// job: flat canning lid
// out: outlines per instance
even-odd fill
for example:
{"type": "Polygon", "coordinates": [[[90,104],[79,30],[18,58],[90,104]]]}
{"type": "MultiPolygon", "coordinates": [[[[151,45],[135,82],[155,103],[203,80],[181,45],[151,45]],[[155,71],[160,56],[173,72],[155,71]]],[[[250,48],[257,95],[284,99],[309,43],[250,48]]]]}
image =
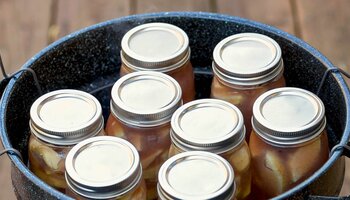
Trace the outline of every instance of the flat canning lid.
{"type": "Polygon", "coordinates": [[[283,61],[281,55],[281,49],[276,41],[269,37],[261,34],[253,33],[240,33],[227,37],[216,45],[213,54],[213,70],[215,75],[222,81],[227,84],[230,84],[244,86],[252,86],[264,84],[283,74],[283,68],[284,70],[283,61]]]}
{"type": "Polygon", "coordinates": [[[190,56],[189,40],[187,35],[183,30],[176,26],[165,23],[149,23],[140,25],[128,31],[124,36],[121,44],[122,48],[121,53],[121,57],[124,64],[135,71],[142,71],[149,70],[163,72],[170,71],[182,66],[189,60],[190,56]]]}
{"type": "Polygon", "coordinates": [[[97,136],[86,140],[79,143],[69,152],[65,161],[66,174],[66,180],[69,187],[78,194],[84,197],[92,199],[107,199],[120,197],[131,191],[137,187],[141,180],[142,172],[139,156],[136,149],[132,144],[125,140],[120,138],[109,136],[97,136]]]}
{"type": "Polygon", "coordinates": [[[202,99],[190,102],[180,107],[174,114],[171,121],[171,138],[173,143],[178,147],[184,151],[196,150],[207,151],[218,154],[226,152],[233,149],[244,141],[245,135],[245,130],[243,116],[239,109],[235,106],[225,101],[216,99],[202,99]]]}
{"type": "Polygon", "coordinates": [[[134,72],[126,75],[119,79],[114,85],[112,89],[111,111],[113,115],[124,123],[139,127],[152,127],[164,124],[170,122],[171,117],[175,110],[182,105],[182,94],[180,86],[176,80],[169,76],[159,72],[143,71],[141,72],[134,72]]]}
{"type": "Polygon", "coordinates": [[[271,90],[261,95],[254,104],[253,109],[252,125],[256,133],[266,141],[273,144],[283,146],[291,146],[301,144],[311,140],[319,135],[324,129],[326,125],[325,110],[323,102],[314,94],[303,89],[291,87],[287,87],[283,88],[279,88],[271,90]]]}
{"type": "Polygon", "coordinates": [[[38,98],[32,105],[30,111],[30,129],[33,134],[40,139],[46,142],[57,145],[73,145],[85,139],[98,134],[103,128],[104,123],[102,115],[102,109],[100,104],[96,98],[86,92],[70,89],[63,89],[50,92],[38,98]]]}
{"type": "Polygon", "coordinates": [[[223,158],[213,153],[200,151],[191,151],[178,154],[168,159],[160,168],[158,176],[158,194],[161,200],[176,199],[192,199],[223,200],[230,200],[234,195],[236,186],[234,180],[234,172],[230,164],[223,158]]]}

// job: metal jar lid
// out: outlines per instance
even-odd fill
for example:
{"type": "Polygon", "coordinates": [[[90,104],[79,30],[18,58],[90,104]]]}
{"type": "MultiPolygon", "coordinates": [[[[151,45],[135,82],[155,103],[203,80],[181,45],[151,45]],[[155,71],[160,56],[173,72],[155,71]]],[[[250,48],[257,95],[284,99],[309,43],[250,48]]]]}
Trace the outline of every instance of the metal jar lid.
{"type": "Polygon", "coordinates": [[[209,152],[195,151],[191,151],[178,154],[167,160],[161,167],[158,174],[158,192],[159,198],[163,200],[178,199],[196,199],[219,200],[232,200],[235,193],[236,186],[234,180],[234,172],[230,164],[226,160],[219,156],[209,152]]]}
{"type": "Polygon", "coordinates": [[[176,26],[165,23],[149,23],[140,25],[128,31],[124,36],[121,44],[122,48],[121,53],[121,57],[124,64],[135,71],[142,71],[149,70],[163,72],[170,71],[182,66],[189,60],[190,56],[189,40],[187,35],[183,30],[176,26]]]}
{"type": "Polygon", "coordinates": [[[142,170],[139,156],[136,149],[132,144],[125,140],[120,138],[109,136],[97,136],[83,141],[74,146],[67,156],[65,162],[66,174],[66,180],[69,188],[81,196],[91,199],[106,199],[119,197],[133,190],[138,185],[141,180],[142,174],[142,170]]]}
{"type": "Polygon", "coordinates": [[[30,111],[30,129],[33,134],[40,139],[46,142],[57,145],[73,145],[85,139],[98,134],[103,129],[104,123],[101,106],[98,100],[94,97],[86,92],[70,89],[63,89],[50,92],[38,98],[32,105],[30,111]]]}
{"type": "Polygon", "coordinates": [[[283,61],[281,57],[281,49],[277,42],[270,38],[264,35],[255,33],[240,33],[227,37],[216,45],[213,54],[213,69],[214,73],[220,80],[229,85],[252,86],[264,84],[274,79],[283,73],[283,61]]]}
{"type": "Polygon", "coordinates": [[[182,105],[182,94],[180,86],[173,78],[165,74],[158,72],[142,71],[128,74],[119,79],[114,85],[112,89],[111,111],[113,115],[124,123],[133,125],[139,127],[152,127],[164,124],[170,122],[171,117],[175,110],[182,105]]]}
{"type": "Polygon", "coordinates": [[[194,150],[207,151],[219,154],[231,150],[244,141],[245,135],[245,130],[243,116],[239,109],[235,106],[223,100],[211,99],[203,99],[190,102],[180,107],[174,114],[171,121],[171,137],[172,141],[176,146],[185,151],[194,150]]]}
{"type": "Polygon", "coordinates": [[[252,126],[256,133],[265,140],[270,143],[281,146],[291,146],[301,144],[311,140],[319,135],[324,129],[326,125],[325,110],[323,103],[316,95],[303,89],[291,87],[285,87],[271,90],[261,95],[255,102],[253,108],[252,126]]]}

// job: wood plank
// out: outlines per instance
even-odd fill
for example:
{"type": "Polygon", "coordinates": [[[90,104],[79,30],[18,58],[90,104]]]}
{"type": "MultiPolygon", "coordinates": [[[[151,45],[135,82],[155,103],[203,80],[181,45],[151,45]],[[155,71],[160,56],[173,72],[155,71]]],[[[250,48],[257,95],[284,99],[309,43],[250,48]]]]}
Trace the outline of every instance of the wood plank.
{"type": "Polygon", "coordinates": [[[167,0],[135,0],[136,8],[136,13],[160,12],[171,11],[202,11],[207,12],[212,11],[212,9],[210,5],[210,0],[173,0],[175,1],[167,0]]]}
{"type": "MultiPolygon", "coordinates": [[[[31,1],[21,0],[0,0],[0,50],[7,73],[11,73],[19,69],[24,63],[27,60],[34,55],[40,50],[47,45],[47,29],[49,25],[50,9],[51,0],[35,0],[31,1]]],[[[0,76],[2,80],[2,73],[0,76]]]]}
{"type": "Polygon", "coordinates": [[[80,29],[100,22],[119,17],[123,16],[128,15],[130,11],[129,4],[129,0],[106,0],[102,1],[98,0],[77,0],[73,1],[67,0],[59,0],[57,6],[57,18],[53,25],[49,28],[54,32],[51,36],[51,40],[55,40],[59,37],[61,37],[67,34],[80,29]]]}
{"type": "MultiPolygon", "coordinates": [[[[47,45],[47,30],[49,25],[51,0],[33,0],[29,1],[25,0],[0,0],[0,51],[7,73],[9,74],[17,70],[31,57],[47,45]]],[[[6,155],[5,155],[0,158],[0,175],[1,179],[0,186],[0,199],[15,199],[15,197],[12,186],[10,174],[10,161],[6,155]]],[[[4,148],[0,143],[0,151],[4,148]]],[[[1,73],[0,78],[1,80],[3,77],[1,73]]]]}
{"type": "MultiPolygon", "coordinates": [[[[0,199],[15,199],[15,197],[12,186],[11,179],[10,167],[11,167],[10,159],[5,155],[1,157],[0,158],[0,175],[1,179],[0,186],[0,199]]],[[[0,151],[4,150],[3,149],[3,147],[1,143],[0,145],[0,151]]]]}
{"type": "Polygon", "coordinates": [[[346,158],[346,166],[345,177],[343,185],[339,195],[342,196],[349,196],[350,194],[350,159],[348,158],[346,158]]]}
{"type": "Polygon", "coordinates": [[[217,0],[217,12],[225,14],[237,16],[253,20],[274,26],[280,29],[290,33],[294,34],[294,29],[292,13],[291,8],[289,1],[263,0],[217,0]]]}
{"type": "Polygon", "coordinates": [[[350,28],[349,24],[350,18],[350,13],[347,11],[350,7],[350,1],[346,0],[339,0],[327,1],[327,5],[324,5],[325,1],[319,0],[310,1],[296,0],[296,4],[299,11],[300,25],[302,32],[302,36],[304,40],[319,50],[337,66],[341,67],[350,73],[350,58],[349,54],[350,46],[350,42],[349,38],[350,34],[350,28]]]}

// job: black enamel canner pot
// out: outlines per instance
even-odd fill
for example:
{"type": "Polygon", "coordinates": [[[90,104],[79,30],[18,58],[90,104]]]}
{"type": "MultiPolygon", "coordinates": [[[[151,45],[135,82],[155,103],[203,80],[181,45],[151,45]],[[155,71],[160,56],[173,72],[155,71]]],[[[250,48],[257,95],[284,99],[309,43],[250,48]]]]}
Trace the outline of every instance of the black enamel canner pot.
{"type": "MultiPolygon", "coordinates": [[[[244,32],[254,32],[264,34],[276,40],[282,48],[285,70],[284,74],[286,78],[288,86],[300,87],[315,93],[319,87],[326,71],[330,72],[326,78],[319,95],[325,104],[330,147],[335,149],[328,161],[308,179],[290,190],[277,197],[277,199],[316,199],[322,196],[335,196],[339,194],[344,178],[345,168],[344,155],[349,156],[348,144],[350,129],[349,90],[343,78],[328,59],[315,49],[299,39],[291,35],[273,27],[241,18],[217,14],[189,12],[175,12],[171,13],[158,13],[129,16],[101,23],[81,30],[66,36],[44,49],[25,63],[22,69],[29,68],[34,70],[44,93],[57,89],[72,88],[91,92],[102,102],[105,118],[109,113],[110,89],[109,85],[117,80],[119,75],[121,40],[124,34],[130,29],[141,24],[151,22],[164,22],[173,24],[183,29],[190,36],[191,60],[195,68],[195,75],[197,98],[209,97],[212,74],[211,66],[213,49],[218,42],[229,35],[244,32]]],[[[13,186],[17,197],[21,199],[68,199],[68,197],[47,185],[29,171],[26,165],[27,161],[27,147],[29,132],[29,111],[32,104],[40,94],[34,83],[31,73],[23,72],[10,80],[3,94],[1,102],[0,121],[1,138],[5,148],[14,148],[19,150],[23,156],[23,162],[14,154],[9,154],[12,165],[11,173],[13,186]]],[[[8,81],[3,81],[1,85],[6,85],[8,81]]]]}

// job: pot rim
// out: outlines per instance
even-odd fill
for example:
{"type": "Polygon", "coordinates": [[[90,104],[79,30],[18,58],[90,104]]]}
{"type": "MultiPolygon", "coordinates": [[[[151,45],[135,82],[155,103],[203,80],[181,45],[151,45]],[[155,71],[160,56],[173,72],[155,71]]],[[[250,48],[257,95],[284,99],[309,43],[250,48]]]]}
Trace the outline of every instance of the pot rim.
{"type": "MultiPolygon", "coordinates": [[[[85,33],[123,22],[137,20],[141,18],[145,19],[156,18],[181,17],[197,19],[203,19],[233,22],[242,25],[247,25],[281,37],[296,45],[310,53],[328,69],[335,69],[336,67],[322,54],[312,46],[298,38],[288,33],[269,25],[238,17],[223,14],[204,12],[160,12],[156,13],[152,13],[132,15],[114,19],[99,23],[74,32],[63,37],[44,48],[22,65],[21,69],[29,68],[33,64],[41,59],[48,53],[55,50],[65,43],[85,33]]],[[[12,165],[17,167],[24,175],[40,188],[45,191],[50,191],[50,194],[61,199],[67,199],[69,197],[51,187],[35,176],[17,156],[13,155],[9,155],[12,165]]],[[[13,148],[9,140],[5,123],[8,99],[16,82],[16,79],[12,79],[9,83],[4,92],[0,102],[0,137],[3,144],[4,148],[13,148]]],[[[308,186],[310,181],[312,182],[322,175],[325,170],[329,169],[342,154],[343,150],[339,150],[334,153],[320,169],[307,179],[291,189],[276,197],[276,199],[283,199],[288,197],[308,186]]],[[[346,109],[346,121],[350,122],[350,91],[341,75],[337,73],[332,75],[337,80],[345,99],[346,109]]],[[[350,133],[350,123],[345,123],[343,135],[339,144],[345,145],[349,141],[350,133]]],[[[21,73],[15,76],[18,78],[23,74],[21,73]]]]}

